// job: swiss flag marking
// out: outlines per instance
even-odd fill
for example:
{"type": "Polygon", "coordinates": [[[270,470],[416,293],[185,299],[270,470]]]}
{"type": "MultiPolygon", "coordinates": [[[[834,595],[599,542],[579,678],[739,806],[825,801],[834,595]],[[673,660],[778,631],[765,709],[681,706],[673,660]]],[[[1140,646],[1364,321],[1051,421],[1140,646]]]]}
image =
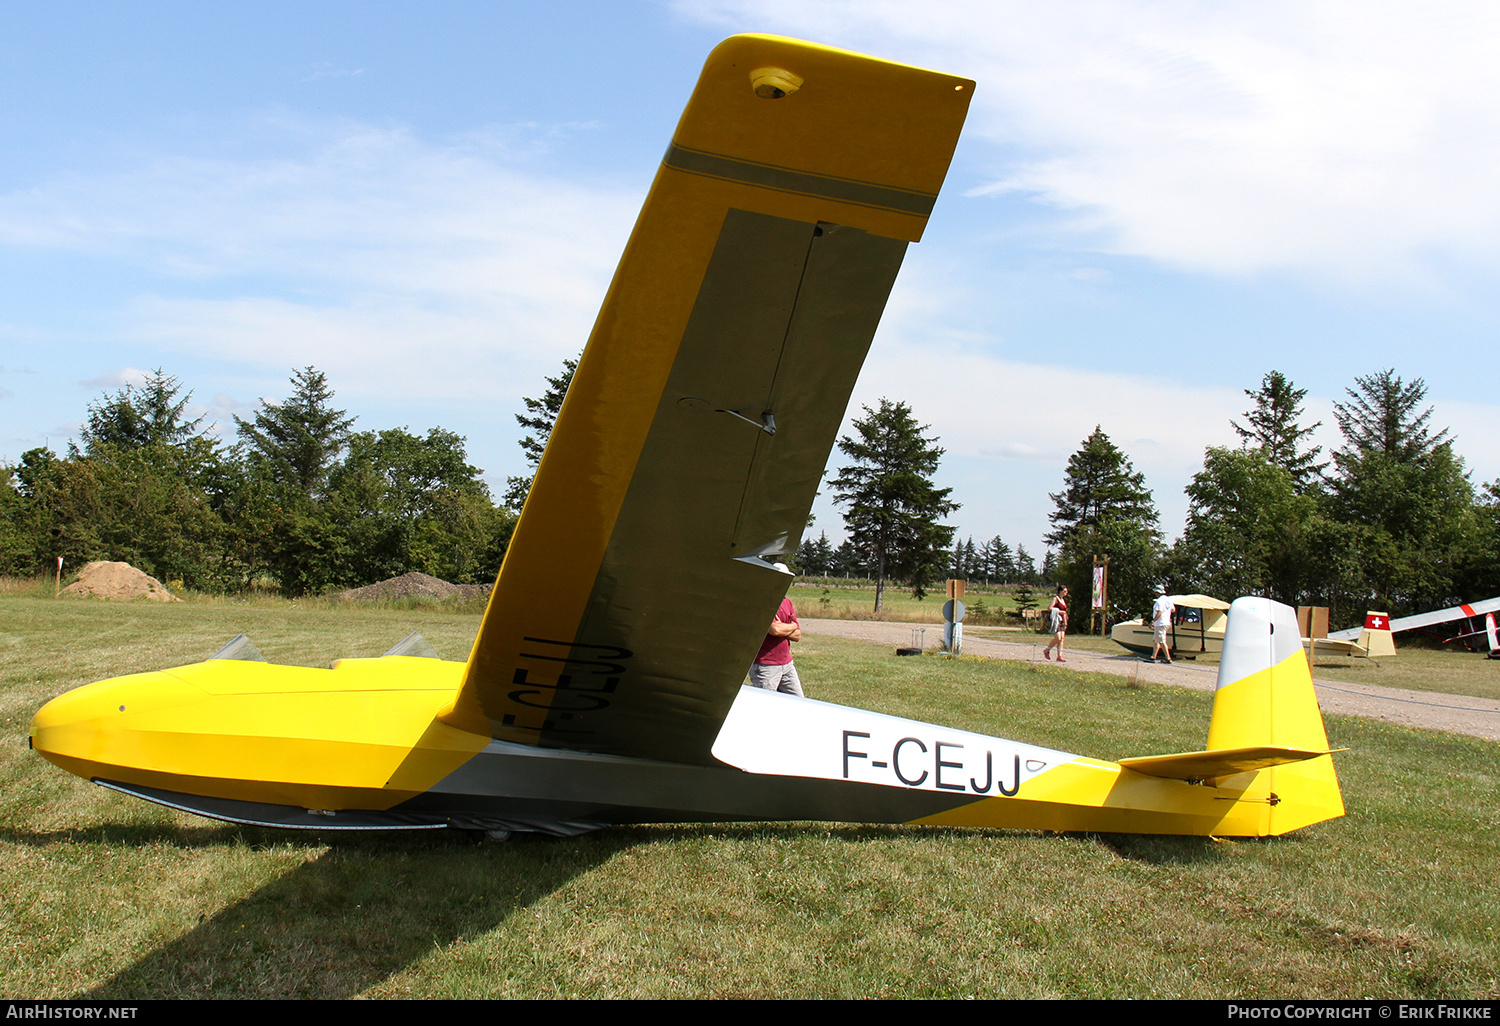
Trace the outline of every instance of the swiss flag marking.
{"type": "Polygon", "coordinates": [[[1366,629],[1375,630],[1383,630],[1388,629],[1388,622],[1386,617],[1374,614],[1368,614],[1364,625],[1366,629]]]}

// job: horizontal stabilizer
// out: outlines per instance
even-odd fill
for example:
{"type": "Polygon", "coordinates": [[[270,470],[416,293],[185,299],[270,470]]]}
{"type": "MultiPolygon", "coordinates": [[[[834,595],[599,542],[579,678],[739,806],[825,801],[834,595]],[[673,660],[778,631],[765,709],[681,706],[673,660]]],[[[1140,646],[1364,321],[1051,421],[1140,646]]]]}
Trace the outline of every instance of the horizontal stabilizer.
{"type": "Polygon", "coordinates": [[[1345,641],[1326,638],[1302,638],[1303,646],[1313,658],[1322,657],[1335,657],[1364,658],[1370,655],[1368,648],[1357,641],[1345,641]]]}
{"type": "Polygon", "coordinates": [[[1313,750],[1276,746],[1252,746],[1248,747],[1123,759],[1118,762],[1123,767],[1146,775],[1168,779],[1201,780],[1225,777],[1236,774],[1305,761],[1344,750],[1313,750]]]}

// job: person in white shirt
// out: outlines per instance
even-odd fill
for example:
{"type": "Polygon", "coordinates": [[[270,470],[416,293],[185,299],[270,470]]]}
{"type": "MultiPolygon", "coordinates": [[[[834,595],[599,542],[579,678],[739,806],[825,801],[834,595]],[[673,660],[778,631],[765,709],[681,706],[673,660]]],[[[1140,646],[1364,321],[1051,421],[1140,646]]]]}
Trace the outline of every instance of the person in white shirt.
{"type": "Polygon", "coordinates": [[[1152,610],[1152,623],[1154,634],[1154,647],[1149,661],[1156,662],[1158,653],[1163,655],[1162,661],[1171,665],[1170,646],[1167,638],[1172,622],[1175,606],[1167,597],[1163,588],[1159,593],[1152,610]]]}

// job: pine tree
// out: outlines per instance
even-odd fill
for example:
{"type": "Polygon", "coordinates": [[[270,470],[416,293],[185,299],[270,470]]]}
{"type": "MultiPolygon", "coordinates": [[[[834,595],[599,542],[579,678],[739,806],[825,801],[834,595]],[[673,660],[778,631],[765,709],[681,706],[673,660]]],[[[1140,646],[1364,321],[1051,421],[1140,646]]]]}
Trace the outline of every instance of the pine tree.
{"type": "Polygon", "coordinates": [[[1278,370],[1266,374],[1258,391],[1245,390],[1245,394],[1255,402],[1255,408],[1245,413],[1248,428],[1232,421],[1231,425],[1240,437],[1245,448],[1260,448],[1269,463],[1283,468],[1290,474],[1299,492],[1305,492],[1317,483],[1328,463],[1316,463],[1321,447],[1300,451],[1305,439],[1322,424],[1321,420],[1304,429],[1299,422],[1307,389],[1298,389],[1278,370]]]}
{"type": "Polygon", "coordinates": [[[1037,572],[1033,558],[1027,551],[1024,546],[1018,544],[1014,557],[1015,569],[1015,578],[1018,583],[1024,585],[1033,585],[1038,583],[1037,572]]]}
{"type": "Polygon", "coordinates": [[[955,528],[937,522],[959,506],[948,498],[952,489],[937,489],[931,481],[944,451],[922,433],[928,428],[916,423],[907,404],[881,399],[877,409],[864,408],[865,416],[853,422],[856,434],[839,439],[838,449],[853,462],[840,469],[832,483],[853,542],[871,555],[876,581],[875,611],[881,611],[886,575],[907,580],[917,598],[925,594],[925,587],[944,563],[955,528]]]}
{"type": "Polygon", "coordinates": [[[833,553],[830,565],[830,576],[849,578],[867,578],[871,572],[869,554],[859,546],[851,538],[846,538],[833,553]]]}
{"type": "Polygon", "coordinates": [[[1135,471],[1126,457],[1098,426],[1069,461],[1064,491],[1051,496],[1057,508],[1050,516],[1055,528],[1045,539],[1058,547],[1056,579],[1078,595],[1091,593],[1093,557],[1110,555],[1110,602],[1129,608],[1144,608],[1154,591],[1161,552],[1161,535],[1157,528],[1158,515],[1142,474],[1135,471]]]}
{"type": "Polygon", "coordinates": [[[1056,528],[1044,537],[1049,544],[1064,545],[1084,528],[1097,529],[1114,522],[1138,523],[1154,529],[1158,519],[1151,493],[1144,485],[1144,475],[1135,471],[1129,461],[1097,425],[1095,430],[1069,460],[1064,491],[1050,495],[1057,509],[1048,516],[1056,528]]]}
{"type": "Polygon", "coordinates": [[[796,558],[799,575],[822,577],[830,575],[835,552],[827,537],[826,532],[822,532],[816,541],[806,537],[799,547],[796,558]]]}
{"type": "Polygon", "coordinates": [[[327,386],[325,374],[310,366],[293,372],[293,394],[283,404],[264,399],[252,423],[235,417],[239,434],[248,448],[251,465],[264,472],[276,483],[296,488],[309,498],[321,496],[326,488],[329,474],[347,444],[355,418],[330,405],[335,393],[327,386]]]}
{"type": "Polygon", "coordinates": [[[1030,583],[1023,579],[1016,587],[1012,596],[1015,603],[1015,610],[1019,619],[1024,623],[1024,615],[1025,611],[1035,608],[1037,603],[1030,583]]]}
{"type": "Polygon", "coordinates": [[[1333,455],[1337,469],[1330,506],[1346,535],[1336,594],[1348,597],[1351,612],[1370,607],[1409,612],[1451,603],[1457,585],[1475,562],[1482,524],[1463,459],[1455,453],[1446,429],[1435,432],[1429,427],[1432,407],[1421,408],[1427,389],[1420,377],[1408,385],[1390,370],[1356,379],[1356,388],[1347,390],[1351,402],[1335,405],[1335,414],[1346,444],[1333,455]]]}
{"type": "Polygon", "coordinates": [[[121,452],[156,444],[176,447],[183,445],[196,434],[204,418],[188,419],[185,411],[192,397],[191,391],[180,398],[181,384],[175,376],[166,375],[159,367],[150,374],[140,386],[127,385],[116,393],[89,405],[86,419],[79,432],[87,456],[99,456],[106,448],[121,452]]]}
{"type": "Polygon", "coordinates": [[[971,536],[966,541],[960,542],[955,540],[951,558],[949,562],[948,573],[950,578],[966,580],[981,573],[978,555],[971,536]]]}
{"type": "Polygon", "coordinates": [[[984,546],[981,557],[985,567],[985,573],[988,578],[997,583],[1004,584],[1012,583],[1015,575],[1015,560],[1011,548],[997,535],[984,546]]]}
{"type": "Polygon", "coordinates": [[[501,504],[516,511],[521,509],[529,492],[536,469],[544,452],[567,392],[577,368],[579,357],[564,360],[562,373],[555,377],[546,377],[548,387],[541,398],[522,397],[529,416],[516,414],[515,418],[520,426],[534,432],[520,439],[518,443],[532,472],[525,476],[508,477],[507,490],[501,504]]]}
{"type": "Polygon", "coordinates": [[[1419,414],[1415,411],[1425,398],[1427,388],[1420,377],[1407,385],[1390,368],[1379,373],[1355,378],[1357,389],[1346,389],[1350,403],[1334,403],[1336,421],[1346,440],[1346,446],[1334,459],[1342,465],[1341,457],[1379,452],[1401,462],[1413,462],[1432,452],[1447,440],[1447,428],[1434,435],[1427,426],[1433,410],[1430,406],[1419,414]]]}

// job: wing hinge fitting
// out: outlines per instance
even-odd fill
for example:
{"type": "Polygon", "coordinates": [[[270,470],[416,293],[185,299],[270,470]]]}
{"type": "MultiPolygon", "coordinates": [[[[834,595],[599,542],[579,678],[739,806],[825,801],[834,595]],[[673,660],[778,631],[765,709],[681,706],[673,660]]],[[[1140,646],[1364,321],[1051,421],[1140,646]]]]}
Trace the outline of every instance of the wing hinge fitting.
{"type": "Polygon", "coordinates": [[[753,425],[769,435],[775,435],[777,430],[774,415],[770,410],[764,411],[759,421],[747,417],[735,410],[720,409],[715,412],[724,413],[753,425]]]}

